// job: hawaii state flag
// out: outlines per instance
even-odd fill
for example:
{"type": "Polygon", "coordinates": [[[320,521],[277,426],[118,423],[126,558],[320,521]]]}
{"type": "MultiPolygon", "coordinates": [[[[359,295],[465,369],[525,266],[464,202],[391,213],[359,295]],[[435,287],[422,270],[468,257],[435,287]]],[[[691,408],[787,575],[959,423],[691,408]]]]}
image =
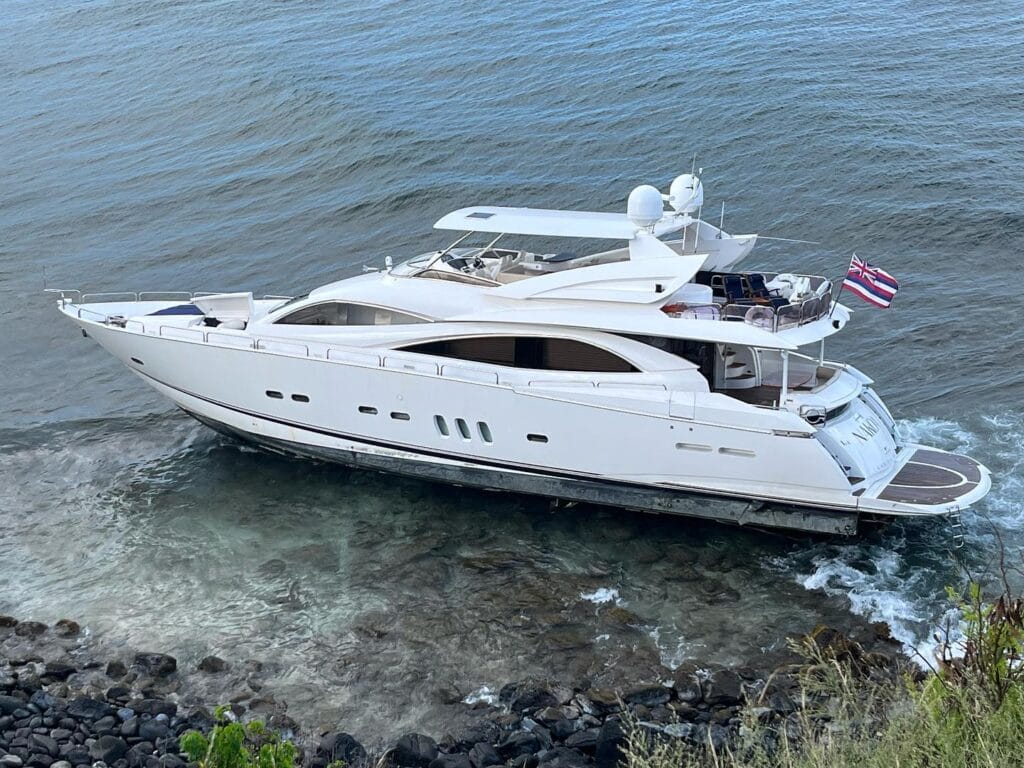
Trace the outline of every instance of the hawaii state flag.
{"type": "Polygon", "coordinates": [[[860,259],[855,254],[851,261],[847,275],[843,283],[843,288],[852,292],[868,303],[881,308],[888,308],[899,287],[899,283],[891,274],[860,259]]]}

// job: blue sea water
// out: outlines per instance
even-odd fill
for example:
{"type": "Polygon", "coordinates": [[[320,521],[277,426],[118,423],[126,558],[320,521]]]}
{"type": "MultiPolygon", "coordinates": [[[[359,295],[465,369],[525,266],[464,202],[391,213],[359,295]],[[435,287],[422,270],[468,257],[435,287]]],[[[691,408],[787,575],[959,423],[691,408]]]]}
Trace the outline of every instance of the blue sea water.
{"type": "Polygon", "coordinates": [[[846,611],[889,622],[909,647],[923,646],[947,609],[941,589],[959,576],[943,526],[907,524],[858,542],[809,541],[607,512],[549,513],[543,502],[470,493],[264,456],[225,441],[177,413],[60,320],[41,288],[297,291],[441,244],[429,225],[446,211],[477,202],[620,211],[635,184],[665,185],[698,158],[713,219],[726,201],[726,229],[822,243],[760,243],[749,264],[840,275],[853,251],[898,275],[903,287],[891,311],[861,310],[829,351],[870,373],[908,434],[985,461],[997,478],[991,496],[968,515],[967,563],[981,566],[1000,537],[1015,558],[1024,542],[1021,247],[1024,243],[1024,11],[1019,3],[712,2],[699,4],[525,1],[513,4],[192,0],[4,0],[0,17],[0,275],[4,406],[0,420],[0,611],[50,620],[69,614],[100,634],[158,646],[193,660],[206,653],[276,659],[275,682],[296,712],[371,734],[440,724],[448,701],[529,673],[568,678],[691,658],[722,663],[754,658],[820,621],[839,621],[846,611]],[[617,625],[606,615],[616,599],[634,618],[617,625]]]}

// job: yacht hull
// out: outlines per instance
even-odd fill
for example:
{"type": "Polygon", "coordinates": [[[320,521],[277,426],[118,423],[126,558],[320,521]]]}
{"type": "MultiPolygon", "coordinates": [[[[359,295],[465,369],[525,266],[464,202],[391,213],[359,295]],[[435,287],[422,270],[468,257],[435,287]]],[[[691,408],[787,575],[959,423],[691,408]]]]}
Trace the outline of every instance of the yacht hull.
{"type": "MultiPolygon", "coordinates": [[[[856,495],[820,441],[771,428],[779,413],[745,407],[736,426],[723,423],[731,412],[698,407],[692,396],[624,399],[617,388],[551,386],[544,381],[516,385],[469,377],[470,369],[422,368],[416,359],[334,347],[315,349],[267,341],[244,347],[226,346],[222,334],[173,328],[132,321],[129,328],[74,317],[80,327],[153,388],[206,425],[271,450],[443,483],[761,527],[855,536],[860,523],[876,517],[943,515],[985,494],[989,475],[979,465],[975,486],[949,484],[950,503],[936,506],[856,495]]],[[[892,467],[893,476],[909,461],[892,467]]]]}
{"type": "Polygon", "coordinates": [[[600,482],[589,479],[479,466],[459,461],[447,461],[393,450],[385,452],[374,446],[356,442],[335,446],[284,439],[270,435],[267,431],[253,432],[240,428],[229,414],[222,414],[220,420],[208,412],[202,413],[178,403],[182,410],[206,426],[222,434],[276,453],[333,463],[359,469],[401,475],[427,481],[491,491],[541,496],[559,503],[585,503],[655,514],[666,514],[745,526],[848,536],[857,535],[860,515],[853,513],[767,504],[758,500],[720,497],[701,493],[649,487],[612,481],[600,482]]]}

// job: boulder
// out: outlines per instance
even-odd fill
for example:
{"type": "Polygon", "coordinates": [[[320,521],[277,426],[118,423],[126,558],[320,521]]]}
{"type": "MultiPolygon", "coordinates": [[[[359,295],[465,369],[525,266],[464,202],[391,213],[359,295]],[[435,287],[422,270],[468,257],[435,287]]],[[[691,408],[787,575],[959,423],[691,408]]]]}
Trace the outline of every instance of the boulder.
{"type": "Polygon", "coordinates": [[[0,628],[11,628],[16,627],[19,622],[13,617],[4,615],[0,615],[0,628]]]}
{"type": "Polygon", "coordinates": [[[401,768],[427,768],[432,760],[438,756],[438,750],[436,742],[428,736],[413,733],[402,736],[397,742],[393,751],[394,763],[401,768]]]}
{"type": "Polygon", "coordinates": [[[105,735],[98,738],[89,749],[89,754],[93,759],[104,762],[109,766],[122,757],[128,752],[128,746],[125,741],[118,737],[110,735],[105,735]]]}
{"type": "Polygon", "coordinates": [[[699,703],[703,698],[703,684],[698,670],[691,664],[676,670],[673,682],[673,688],[679,701],[693,705],[699,703]]]}
{"type": "Polygon", "coordinates": [[[316,752],[317,756],[324,758],[328,764],[337,761],[342,761],[347,765],[353,765],[364,761],[367,754],[363,746],[350,734],[343,732],[327,732],[320,739],[316,752]]]}
{"type": "Polygon", "coordinates": [[[469,751],[468,756],[473,768],[487,768],[490,766],[501,765],[503,761],[493,746],[485,742],[480,742],[475,744],[469,751]]]}
{"type": "Polygon", "coordinates": [[[56,759],[59,753],[59,749],[57,741],[50,736],[42,734],[33,733],[30,738],[29,742],[30,748],[34,751],[41,751],[56,759]]]}
{"type": "Polygon", "coordinates": [[[150,741],[155,743],[158,739],[166,738],[170,734],[170,730],[166,722],[156,719],[144,720],[139,723],[138,736],[145,741],[150,741]]]}
{"type": "Polygon", "coordinates": [[[717,671],[710,676],[706,682],[706,689],[704,698],[707,704],[713,707],[735,705],[741,703],[743,696],[742,680],[736,672],[727,669],[717,671]]]}
{"type": "Polygon", "coordinates": [[[51,694],[44,690],[38,690],[33,693],[29,699],[29,703],[34,705],[43,711],[53,708],[57,704],[57,700],[51,694]]]}
{"type": "Polygon", "coordinates": [[[57,634],[62,637],[70,637],[79,636],[81,629],[79,624],[69,619],[61,619],[54,624],[54,629],[57,634]]]}
{"type": "Polygon", "coordinates": [[[48,628],[46,624],[34,621],[19,622],[15,627],[15,634],[19,636],[28,637],[37,637],[45,633],[48,628]]]}
{"type": "Polygon", "coordinates": [[[148,675],[155,677],[165,677],[175,672],[177,668],[177,662],[175,658],[165,654],[146,652],[136,653],[134,660],[134,665],[148,675]]]}
{"type": "Polygon", "coordinates": [[[504,686],[499,693],[499,702],[508,704],[511,711],[520,713],[559,705],[560,701],[554,692],[547,685],[537,682],[525,681],[504,686]]]}
{"type": "Polygon", "coordinates": [[[595,765],[599,768],[616,768],[622,755],[621,750],[626,741],[626,736],[620,723],[613,720],[608,720],[602,726],[598,734],[595,752],[595,765]]]}
{"type": "Polygon", "coordinates": [[[228,667],[227,662],[216,656],[211,655],[203,658],[198,665],[198,670],[205,673],[216,674],[226,671],[228,667]]]}
{"type": "Polygon", "coordinates": [[[456,753],[454,754],[440,754],[429,764],[429,768],[472,768],[471,762],[467,754],[456,753]]]}
{"type": "Polygon", "coordinates": [[[127,673],[127,667],[121,660],[112,660],[106,665],[105,674],[112,679],[119,679],[124,677],[127,673]]]}
{"type": "Polygon", "coordinates": [[[623,698],[628,704],[638,704],[648,708],[658,706],[665,704],[670,700],[671,696],[670,690],[659,684],[652,684],[650,685],[638,686],[626,692],[623,698]]]}
{"type": "Polygon", "coordinates": [[[50,680],[65,680],[77,671],[74,666],[61,662],[47,662],[44,667],[44,671],[41,677],[50,680]]]}
{"type": "Polygon", "coordinates": [[[565,747],[556,746],[542,753],[539,758],[539,767],[544,768],[587,768],[592,765],[591,759],[579,751],[565,747]]]}
{"type": "Polygon", "coordinates": [[[596,749],[600,733],[600,729],[595,727],[583,730],[573,734],[565,740],[565,746],[593,754],[596,749]]]}
{"type": "Polygon", "coordinates": [[[619,698],[615,692],[608,689],[590,688],[576,698],[583,712],[599,717],[619,710],[620,706],[619,698]]]}
{"type": "Polygon", "coordinates": [[[547,746],[539,734],[530,732],[520,731],[511,734],[495,747],[502,758],[507,761],[526,755],[531,755],[539,751],[547,746]]]}
{"type": "Polygon", "coordinates": [[[72,718],[83,719],[96,720],[116,712],[115,708],[105,702],[85,697],[80,697],[73,700],[68,704],[67,712],[72,718]]]}
{"type": "Polygon", "coordinates": [[[13,714],[15,711],[23,708],[26,702],[16,697],[4,695],[0,695],[0,714],[9,715],[13,714]]]}

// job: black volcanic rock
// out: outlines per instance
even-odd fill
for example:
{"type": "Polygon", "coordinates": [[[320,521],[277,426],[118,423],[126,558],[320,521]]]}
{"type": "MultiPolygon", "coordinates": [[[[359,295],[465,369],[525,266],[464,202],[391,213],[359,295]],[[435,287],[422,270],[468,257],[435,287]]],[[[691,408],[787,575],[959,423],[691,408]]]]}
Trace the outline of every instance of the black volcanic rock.
{"type": "Polygon", "coordinates": [[[145,673],[154,677],[165,677],[175,672],[177,668],[177,661],[173,656],[157,653],[145,652],[135,654],[134,661],[134,665],[145,673]]]}
{"type": "Polygon", "coordinates": [[[339,760],[350,766],[365,761],[367,754],[363,746],[353,737],[349,734],[344,732],[328,732],[321,737],[317,750],[317,755],[325,758],[327,763],[339,760]]]}
{"type": "Polygon", "coordinates": [[[104,762],[109,766],[122,757],[128,752],[128,744],[121,738],[109,735],[99,737],[89,750],[89,754],[95,759],[104,762]]]}
{"type": "Polygon", "coordinates": [[[115,708],[105,702],[85,697],[80,697],[71,701],[67,707],[67,711],[70,716],[74,718],[81,719],[96,720],[116,712],[115,708]]]}
{"type": "Polygon", "coordinates": [[[206,673],[215,674],[226,671],[228,667],[227,663],[222,659],[216,656],[211,655],[203,658],[198,665],[198,670],[206,673]]]}
{"type": "Polygon", "coordinates": [[[503,762],[500,756],[491,744],[484,742],[479,742],[470,749],[468,755],[473,768],[487,768],[491,766],[499,765],[503,762]]]}
{"type": "Polygon", "coordinates": [[[625,733],[620,723],[614,720],[608,720],[602,726],[599,732],[595,752],[595,765],[599,768],[616,768],[621,756],[621,750],[626,741],[625,733]]]}
{"type": "Polygon", "coordinates": [[[400,768],[427,768],[432,760],[438,756],[438,750],[436,742],[428,736],[413,733],[402,736],[397,742],[392,753],[396,764],[400,768]]]}

